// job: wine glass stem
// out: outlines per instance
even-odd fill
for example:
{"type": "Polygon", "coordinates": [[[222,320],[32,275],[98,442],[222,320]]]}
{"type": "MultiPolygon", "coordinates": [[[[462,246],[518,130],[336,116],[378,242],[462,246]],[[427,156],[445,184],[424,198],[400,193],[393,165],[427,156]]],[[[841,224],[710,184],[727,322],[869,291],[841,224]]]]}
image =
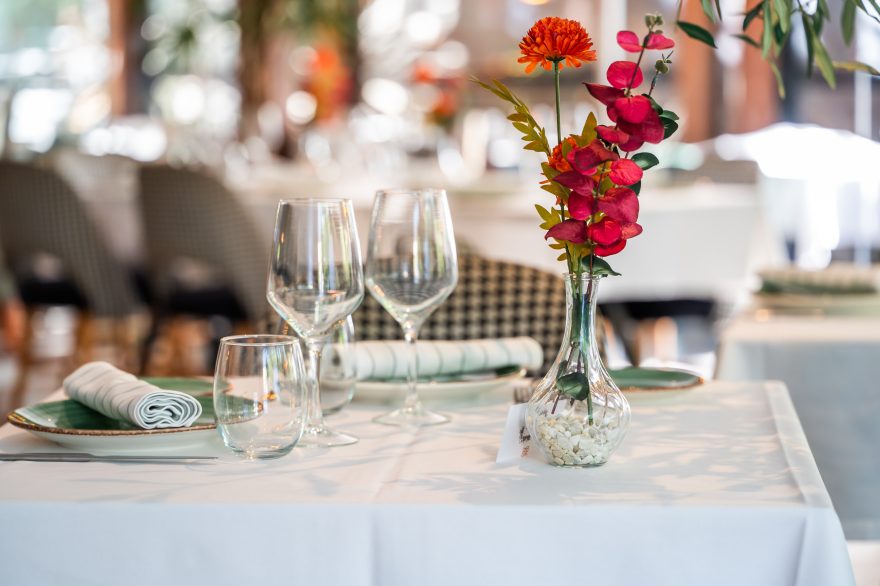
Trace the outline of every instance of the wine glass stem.
{"type": "Polygon", "coordinates": [[[311,341],[307,342],[309,357],[309,382],[307,404],[307,411],[306,428],[323,428],[323,415],[321,403],[319,382],[320,378],[320,371],[321,355],[323,347],[323,340],[311,341]]]}
{"type": "Polygon", "coordinates": [[[411,412],[416,411],[420,408],[417,390],[418,370],[417,340],[418,336],[418,326],[409,325],[403,327],[406,347],[407,369],[407,390],[404,409],[411,412]]]}

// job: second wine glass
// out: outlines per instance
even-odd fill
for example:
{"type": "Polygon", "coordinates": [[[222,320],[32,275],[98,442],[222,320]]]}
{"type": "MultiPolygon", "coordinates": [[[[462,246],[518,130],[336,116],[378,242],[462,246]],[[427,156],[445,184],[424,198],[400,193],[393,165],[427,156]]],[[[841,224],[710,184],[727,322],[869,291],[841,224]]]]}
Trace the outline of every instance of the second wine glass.
{"type": "Polygon", "coordinates": [[[278,208],[267,290],[268,301],[304,341],[309,353],[309,376],[310,382],[307,419],[300,445],[329,447],[354,443],[358,438],[326,428],[323,421],[319,387],[321,352],[333,328],[345,320],[362,302],[364,291],[362,262],[351,200],[323,199],[295,199],[281,201],[278,208]]]}
{"type": "Polygon", "coordinates": [[[448,417],[425,409],[419,400],[417,391],[418,363],[416,344],[420,327],[430,314],[451,294],[457,283],[457,257],[451,219],[445,191],[432,189],[416,190],[388,190],[378,192],[373,205],[365,274],[367,286],[370,292],[401,326],[407,343],[407,391],[404,407],[376,418],[377,422],[390,425],[415,426],[433,425],[448,422],[448,417]]]}

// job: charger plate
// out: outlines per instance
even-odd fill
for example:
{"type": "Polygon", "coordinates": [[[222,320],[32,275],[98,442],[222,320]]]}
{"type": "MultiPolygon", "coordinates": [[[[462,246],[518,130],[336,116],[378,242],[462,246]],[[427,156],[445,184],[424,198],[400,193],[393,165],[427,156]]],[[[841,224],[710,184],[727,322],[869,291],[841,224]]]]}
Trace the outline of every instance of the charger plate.
{"type": "MultiPolygon", "coordinates": [[[[419,397],[425,402],[438,402],[470,400],[507,386],[525,375],[526,369],[516,366],[510,366],[480,373],[430,378],[418,382],[419,397]]],[[[404,380],[395,379],[382,381],[365,380],[356,382],[354,401],[380,402],[384,403],[402,401],[405,395],[407,386],[404,380]]]]}
{"type": "Polygon", "coordinates": [[[189,428],[143,429],[105,416],[72,399],[46,402],[20,408],[7,415],[9,423],[42,438],[72,449],[94,453],[150,452],[172,450],[200,445],[217,437],[212,394],[213,384],[207,380],[175,378],[145,378],[148,382],[169,390],[177,390],[193,395],[202,406],[202,414],[189,428]]]}
{"type": "Polygon", "coordinates": [[[700,385],[705,382],[702,377],[694,373],[682,370],[665,368],[631,367],[608,370],[610,374],[620,389],[624,391],[665,391],[686,389],[700,385]]]}

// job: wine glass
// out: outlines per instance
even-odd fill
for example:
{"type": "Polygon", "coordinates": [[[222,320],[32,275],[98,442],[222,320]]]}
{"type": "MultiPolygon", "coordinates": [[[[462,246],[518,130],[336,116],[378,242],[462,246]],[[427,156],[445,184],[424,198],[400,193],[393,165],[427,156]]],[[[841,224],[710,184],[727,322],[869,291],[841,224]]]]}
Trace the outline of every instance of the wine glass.
{"type": "Polygon", "coordinates": [[[339,199],[294,199],[279,201],[267,287],[267,300],[304,341],[309,355],[308,365],[310,382],[306,424],[299,445],[327,447],[352,444],[358,441],[356,437],[329,429],[324,425],[319,386],[322,349],[335,326],[346,320],[362,301],[364,290],[360,249],[351,200],[339,199]]]}
{"type": "Polygon", "coordinates": [[[213,401],[218,430],[226,446],[237,454],[249,459],[267,459],[280,457],[290,452],[301,436],[303,430],[304,394],[303,389],[306,384],[302,356],[296,337],[269,335],[241,335],[221,338],[215,371],[213,401]]]}
{"type": "Polygon", "coordinates": [[[420,402],[417,392],[418,362],[416,347],[419,328],[428,316],[451,294],[457,282],[457,256],[451,220],[445,191],[436,189],[388,190],[378,192],[373,205],[365,274],[368,290],[402,327],[407,345],[407,389],[404,407],[374,419],[379,423],[391,425],[423,426],[444,423],[450,420],[447,416],[426,410],[420,402]]]}

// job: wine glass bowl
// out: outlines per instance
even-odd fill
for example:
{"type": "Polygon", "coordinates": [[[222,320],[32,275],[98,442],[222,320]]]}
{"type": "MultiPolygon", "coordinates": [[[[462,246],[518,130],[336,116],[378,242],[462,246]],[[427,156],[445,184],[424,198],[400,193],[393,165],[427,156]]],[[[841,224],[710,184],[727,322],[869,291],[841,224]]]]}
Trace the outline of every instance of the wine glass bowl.
{"type": "Polygon", "coordinates": [[[392,425],[422,426],[448,422],[448,417],[424,409],[417,396],[417,362],[416,343],[420,326],[430,315],[454,290],[458,277],[456,247],[446,195],[443,190],[423,189],[419,190],[387,190],[378,192],[373,204],[365,277],[368,290],[402,327],[407,344],[408,390],[404,407],[377,418],[377,422],[392,425]]]}
{"type": "Polygon", "coordinates": [[[346,320],[362,301],[364,293],[363,270],[352,204],[350,200],[334,199],[292,199],[279,202],[267,287],[267,298],[270,304],[304,341],[309,355],[308,361],[310,384],[307,421],[300,445],[325,447],[350,444],[357,441],[356,437],[327,429],[324,425],[320,402],[319,379],[322,347],[334,328],[346,320]]]}

